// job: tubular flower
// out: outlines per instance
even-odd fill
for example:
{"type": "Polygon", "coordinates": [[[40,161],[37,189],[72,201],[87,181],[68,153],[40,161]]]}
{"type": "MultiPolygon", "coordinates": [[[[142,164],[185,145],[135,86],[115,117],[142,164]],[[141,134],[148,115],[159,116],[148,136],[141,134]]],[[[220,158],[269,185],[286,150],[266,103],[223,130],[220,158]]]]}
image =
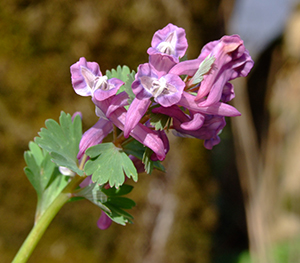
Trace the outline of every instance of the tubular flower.
{"type": "Polygon", "coordinates": [[[99,65],[95,62],[87,62],[85,58],[81,57],[78,62],[72,65],[70,69],[71,73],[71,79],[74,90],[78,95],[85,96],[94,96],[94,92],[99,89],[105,91],[101,95],[105,97],[109,97],[117,93],[118,88],[124,84],[121,80],[114,78],[108,80],[107,76],[102,76],[99,65]]]}
{"type": "Polygon", "coordinates": [[[206,114],[201,116],[197,116],[196,120],[200,119],[200,125],[196,126],[192,125],[188,126],[192,121],[194,125],[195,123],[191,118],[191,117],[186,114],[177,106],[173,106],[169,108],[160,107],[153,109],[153,112],[158,113],[164,114],[172,117],[173,121],[173,127],[176,131],[175,135],[182,137],[192,137],[204,140],[204,147],[211,150],[213,146],[217,145],[220,141],[219,135],[226,124],[224,116],[212,115],[208,115],[206,114]]]}
{"type": "MultiPolygon", "coordinates": [[[[210,42],[203,47],[200,54],[196,59],[179,61],[185,55],[188,45],[185,30],[172,24],[168,25],[155,33],[147,52],[149,56],[148,62],[138,66],[138,70],[134,78],[127,66],[118,68],[103,76],[99,66],[96,62],[88,62],[83,57],[70,67],[72,84],[75,92],[82,96],[91,96],[96,108],[96,114],[99,118],[96,124],[85,132],[81,139],[77,158],[81,159],[87,148],[97,144],[102,143],[103,139],[117,127],[120,131],[114,134],[114,144],[121,149],[128,136],[154,151],[143,151],[140,147],[134,148],[134,142],[130,147],[130,158],[138,172],[149,171],[151,161],[164,160],[169,150],[169,141],[166,133],[170,128],[177,136],[197,138],[203,140],[205,148],[211,149],[221,141],[219,135],[226,124],[225,117],[232,117],[241,115],[239,111],[227,103],[235,97],[234,88],[230,81],[238,77],[244,77],[248,75],[254,63],[239,35],[225,36],[218,40],[210,42]],[[108,76],[117,76],[121,79],[108,77],[108,76]]],[[[114,219],[103,212],[98,221],[98,228],[103,229],[108,228],[114,219]]],[[[79,186],[86,187],[92,183],[90,175],[79,186]]],[[[62,172],[69,173],[61,167],[62,172]]]]}
{"type": "Polygon", "coordinates": [[[141,119],[148,109],[151,103],[151,98],[153,98],[155,102],[165,107],[171,106],[179,102],[180,99],[185,86],[185,84],[180,77],[174,74],[166,74],[160,77],[158,72],[155,69],[150,63],[146,63],[139,66],[138,71],[136,75],[135,80],[132,84],[132,89],[136,97],[131,104],[128,110],[126,117],[124,132],[124,136],[128,137],[130,132],[137,124],[141,119]]]}
{"type": "MultiPolygon", "coordinates": [[[[83,135],[80,145],[80,151],[77,157],[81,157],[87,148],[101,142],[103,138],[111,132],[113,124],[120,129],[124,130],[125,119],[126,111],[124,106],[128,104],[128,96],[124,91],[116,95],[117,91],[125,83],[117,78],[107,79],[106,76],[103,76],[97,63],[93,62],[88,62],[82,57],[78,62],[71,66],[71,74],[73,87],[76,93],[83,96],[92,96],[93,101],[96,106],[96,113],[100,118],[98,122],[89,130],[83,135]]],[[[165,149],[164,144],[156,132],[140,124],[128,134],[154,151],[160,161],[165,158],[165,149]]],[[[164,91],[156,91],[161,93],[164,91]]]]}
{"type": "Polygon", "coordinates": [[[227,82],[238,77],[243,77],[247,76],[253,66],[254,63],[245,47],[241,38],[237,35],[230,36],[226,36],[222,37],[219,41],[214,41],[208,44],[203,48],[201,53],[198,59],[201,59],[206,56],[207,53],[215,57],[215,61],[209,74],[206,75],[201,83],[196,99],[198,101],[207,96],[207,98],[204,102],[200,102],[200,104],[205,105],[211,105],[217,102],[221,99],[223,92],[225,85],[226,87],[227,82]]]}
{"type": "Polygon", "coordinates": [[[166,55],[171,57],[174,62],[178,63],[180,58],[184,56],[187,49],[188,45],[184,29],[176,26],[172,24],[168,24],[167,26],[162,29],[157,31],[154,35],[151,42],[151,47],[146,52],[151,56],[157,54],[161,54],[166,55]]]}
{"type": "MultiPolygon", "coordinates": [[[[140,123],[138,123],[130,133],[130,137],[131,136],[138,141],[152,150],[157,156],[158,160],[163,160],[166,154],[165,151],[165,147],[163,142],[156,131],[154,131],[140,123]]],[[[126,112],[127,114],[125,107],[120,107],[111,113],[108,118],[115,126],[124,131],[125,120],[126,112]]],[[[94,98],[93,101],[96,106],[103,112],[106,114],[109,109],[112,98],[110,98],[104,101],[99,101],[94,98]]],[[[117,95],[115,95],[120,97],[121,93],[117,95]]]]}
{"type": "Polygon", "coordinates": [[[99,229],[104,230],[108,228],[109,228],[112,223],[112,221],[105,212],[101,211],[101,215],[97,222],[97,225],[99,229]]]}
{"type": "Polygon", "coordinates": [[[112,132],[113,128],[113,126],[111,122],[105,119],[101,118],[99,118],[99,119],[95,125],[86,131],[83,135],[79,145],[79,152],[77,156],[77,159],[81,159],[86,150],[90,147],[101,143],[104,138],[110,133],[112,132]]]}
{"type": "Polygon", "coordinates": [[[195,74],[200,68],[202,62],[209,57],[213,57],[214,61],[211,66],[209,71],[203,76],[203,80],[198,84],[197,95],[195,99],[199,104],[201,106],[208,106],[218,102],[222,99],[226,102],[234,97],[233,86],[227,82],[238,77],[243,77],[247,76],[253,66],[254,63],[244,45],[243,42],[238,35],[233,35],[231,36],[223,36],[220,40],[211,42],[204,46],[201,53],[197,59],[184,61],[179,63],[172,68],[169,73],[173,73],[173,74],[194,76],[195,74]]]}

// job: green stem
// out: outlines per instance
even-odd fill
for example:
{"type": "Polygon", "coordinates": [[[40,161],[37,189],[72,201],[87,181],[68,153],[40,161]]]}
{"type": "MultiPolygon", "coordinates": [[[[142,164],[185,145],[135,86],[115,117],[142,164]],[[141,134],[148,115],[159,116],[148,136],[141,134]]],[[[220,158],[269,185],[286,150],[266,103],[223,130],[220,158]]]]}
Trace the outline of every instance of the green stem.
{"type": "Polygon", "coordinates": [[[52,203],[41,216],[35,224],[13,260],[12,263],[26,263],[29,258],[42,236],[51,222],[58,212],[67,201],[72,197],[72,193],[76,188],[85,178],[80,176],[76,175],[68,184],[56,198],[52,203]]]}

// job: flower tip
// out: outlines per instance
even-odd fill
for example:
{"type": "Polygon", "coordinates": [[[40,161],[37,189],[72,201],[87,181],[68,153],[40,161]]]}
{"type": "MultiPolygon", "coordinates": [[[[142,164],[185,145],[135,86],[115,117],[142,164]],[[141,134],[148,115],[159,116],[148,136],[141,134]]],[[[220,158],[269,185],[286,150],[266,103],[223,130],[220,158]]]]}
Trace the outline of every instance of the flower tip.
{"type": "Polygon", "coordinates": [[[127,122],[126,124],[126,118],[125,121],[123,132],[124,137],[127,138],[129,137],[131,130],[131,126],[130,128],[127,122]]]}
{"type": "Polygon", "coordinates": [[[110,227],[110,226],[112,222],[112,220],[107,216],[105,212],[102,212],[100,217],[97,222],[97,225],[99,229],[104,230],[105,230],[110,227]]]}
{"type": "Polygon", "coordinates": [[[83,117],[81,112],[80,111],[76,111],[72,116],[72,121],[74,121],[74,119],[78,114],[82,120],[82,116],[83,117]]]}

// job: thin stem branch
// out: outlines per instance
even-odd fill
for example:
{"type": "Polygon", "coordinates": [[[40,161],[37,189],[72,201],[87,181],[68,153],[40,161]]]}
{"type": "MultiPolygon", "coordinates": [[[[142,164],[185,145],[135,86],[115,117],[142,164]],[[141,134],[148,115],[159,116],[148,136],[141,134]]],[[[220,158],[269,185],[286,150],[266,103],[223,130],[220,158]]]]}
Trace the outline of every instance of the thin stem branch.
{"type": "Polygon", "coordinates": [[[84,179],[86,177],[81,177],[76,175],[56,198],[50,206],[46,210],[41,216],[39,220],[35,224],[24,242],[12,262],[13,263],[26,263],[29,258],[42,236],[51,222],[58,212],[67,201],[72,197],[72,193],[77,187],[84,179]]]}

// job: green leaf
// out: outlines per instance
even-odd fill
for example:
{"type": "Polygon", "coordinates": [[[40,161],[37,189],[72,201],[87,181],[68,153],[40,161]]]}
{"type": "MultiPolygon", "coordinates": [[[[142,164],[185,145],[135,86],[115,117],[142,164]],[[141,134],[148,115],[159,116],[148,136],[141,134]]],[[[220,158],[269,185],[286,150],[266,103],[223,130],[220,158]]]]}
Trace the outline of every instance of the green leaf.
{"type": "Polygon", "coordinates": [[[198,70],[196,72],[189,82],[190,85],[192,85],[200,83],[203,79],[204,75],[207,74],[212,67],[213,64],[215,60],[214,56],[208,55],[201,63],[199,66],[198,70]]]}
{"type": "Polygon", "coordinates": [[[169,116],[162,114],[155,114],[151,113],[150,123],[155,129],[156,130],[164,130],[165,128],[169,129],[171,121],[171,118],[169,116]]]}
{"type": "Polygon", "coordinates": [[[128,76],[127,82],[126,80],[125,82],[124,89],[127,94],[128,94],[129,98],[128,103],[131,104],[131,103],[135,97],[135,95],[132,90],[131,86],[134,80],[135,80],[135,76],[136,72],[132,70],[132,72],[126,76],[128,76]]]}
{"type": "Polygon", "coordinates": [[[117,206],[123,209],[129,209],[133,208],[136,204],[134,201],[128,198],[124,197],[110,197],[108,200],[108,202],[110,202],[115,206],[117,206]]]}
{"type": "Polygon", "coordinates": [[[106,73],[107,78],[109,79],[113,78],[117,78],[121,80],[125,83],[124,85],[120,87],[117,94],[123,91],[124,91],[128,94],[129,98],[128,102],[130,105],[132,101],[135,97],[135,96],[131,88],[131,85],[132,83],[135,79],[135,71],[132,70],[131,73],[129,67],[125,65],[122,68],[120,65],[116,68],[118,69],[112,69],[111,71],[107,70],[106,73]]]}
{"type": "Polygon", "coordinates": [[[38,135],[41,137],[35,137],[35,142],[42,148],[49,152],[51,156],[52,161],[59,166],[63,166],[68,168],[78,174],[82,176],[84,172],[78,168],[77,163],[77,156],[79,149],[79,143],[81,139],[82,135],[82,127],[81,120],[80,116],[76,116],[73,121],[71,115],[61,112],[60,119],[59,117],[60,124],[59,124],[51,118],[45,122],[46,128],[42,128],[38,135]]]}
{"type": "MultiPolygon", "coordinates": [[[[42,195],[40,202],[38,199],[37,211],[36,214],[36,218],[38,219],[40,215],[44,213],[44,212],[65,187],[68,183],[68,181],[69,177],[62,175],[59,171],[58,167],[55,167],[53,171],[52,176],[47,186],[43,192],[42,195]]],[[[49,157],[49,160],[52,164],[52,162],[49,157]]]]}
{"type": "Polygon", "coordinates": [[[51,161],[51,156],[46,150],[42,150],[36,143],[30,141],[29,146],[30,150],[25,152],[24,156],[27,167],[25,167],[24,171],[28,179],[33,186],[37,193],[38,200],[37,203],[36,216],[36,220],[42,214],[66,185],[68,177],[63,176],[59,171],[57,166],[51,161]]]}
{"type": "Polygon", "coordinates": [[[104,211],[109,213],[111,212],[103,203],[107,201],[107,196],[106,194],[102,192],[102,187],[104,187],[96,183],[93,183],[81,189],[74,194],[78,197],[83,197],[90,201],[99,207],[104,211]]]}
{"type": "Polygon", "coordinates": [[[120,196],[125,195],[131,192],[133,188],[133,186],[125,184],[122,185],[118,188],[113,187],[111,188],[107,188],[109,189],[102,188],[102,192],[108,196],[120,196]]]}
{"type": "Polygon", "coordinates": [[[149,174],[151,174],[153,170],[154,166],[154,162],[150,158],[153,153],[153,152],[150,148],[146,148],[146,149],[143,156],[142,161],[143,162],[145,167],[145,171],[149,174]]]}
{"type": "Polygon", "coordinates": [[[124,150],[128,155],[130,154],[136,157],[141,160],[145,165],[145,161],[149,167],[145,167],[145,171],[149,174],[148,172],[152,172],[151,167],[159,170],[164,172],[166,170],[160,161],[153,161],[150,159],[152,152],[149,148],[146,147],[141,143],[135,140],[131,140],[133,141],[128,142],[122,146],[124,150]],[[145,153],[146,151],[146,155],[145,153]]]}
{"type": "Polygon", "coordinates": [[[27,165],[24,170],[27,177],[39,196],[40,196],[45,189],[51,178],[53,171],[56,165],[50,161],[50,155],[40,149],[36,143],[30,141],[29,146],[29,151],[24,152],[24,158],[27,165]]]}
{"type": "Polygon", "coordinates": [[[181,58],[179,59],[181,63],[182,62],[188,60],[187,54],[186,54],[181,58]]]}
{"type": "Polygon", "coordinates": [[[137,171],[134,165],[126,153],[122,151],[122,149],[118,148],[112,143],[103,143],[98,145],[91,147],[87,149],[86,154],[91,158],[86,163],[84,168],[84,172],[88,175],[92,175],[92,181],[102,185],[108,182],[111,187],[115,186],[118,187],[124,183],[125,179],[124,173],[128,178],[132,177],[134,181],[138,181],[138,176],[137,171]]]}
{"type": "Polygon", "coordinates": [[[116,206],[111,202],[109,201],[104,204],[110,209],[111,213],[106,213],[113,221],[117,223],[122,225],[126,225],[126,223],[132,223],[132,221],[133,217],[128,213],[122,209],[117,206],[116,206]]]}
{"type": "Polygon", "coordinates": [[[76,192],[75,195],[84,197],[99,207],[115,222],[119,224],[124,225],[127,223],[132,223],[133,217],[122,209],[130,209],[135,206],[135,202],[131,199],[124,197],[120,196],[130,193],[134,186],[124,184],[117,188],[113,187],[108,189],[106,189],[96,183],[94,183],[76,192]]]}

